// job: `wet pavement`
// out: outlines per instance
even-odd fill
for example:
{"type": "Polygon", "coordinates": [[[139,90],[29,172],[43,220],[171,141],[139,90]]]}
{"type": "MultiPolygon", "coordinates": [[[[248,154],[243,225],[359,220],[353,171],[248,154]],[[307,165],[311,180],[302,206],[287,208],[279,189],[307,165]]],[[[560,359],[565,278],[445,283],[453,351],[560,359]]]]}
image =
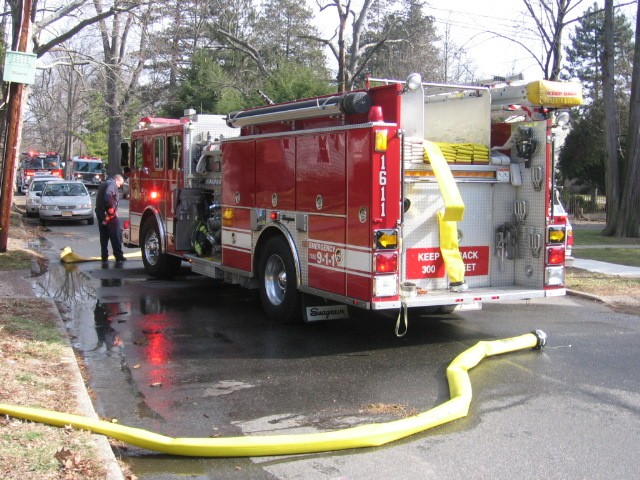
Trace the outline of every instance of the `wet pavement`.
{"type": "Polygon", "coordinates": [[[53,259],[50,270],[38,278],[37,292],[58,300],[73,345],[83,358],[96,409],[102,417],[170,436],[205,437],[328,431],[364,423],[386,421],[425,411],[449,398],[445,369],[456,355],[479,340],[509,337],[540,328],[549,334],[549,344],[544,351],[526,351],[486,360],[471,373],[474,396],[468,417],[378,448],[281,457],[213,459],[172,457],[124,445],[116,446],[116,453],[140,479],[170,479],[183,476],[200,479],[370,479],[481,478],[510,479],[543,474],[549,478],[626,478],[640,467],[634,447],[640,440],[640,381],[635,373],[640,329],[639,316],[616,313],[601,304],[571,297],[487,305],[481,310],[410,321],[408,335],[399,339],[393,334],[395,318],[364,313],[350,320],[303,325],[279,325],[265,320],[255,292],[190,274],[187,266],[173,282],[148,278],[139,259],[121,265],[93,262],[62,266],[54,261],[61,248],[69,243],[81,256],[95,256],[97,228],[54,226],[37,247],[53,259]]]}
{"type": "Polygon", "coordinates": [[[640,333],[638,317],[616,314],[603,306],[568,297],[541,301],[488,305],[482,310],[410,322],[408,335],[400,340],[393,335],[395,318],[365,315],[347,321],[300,325],[279,325],[265,320],[254,292],[189,274],[188,267],[173,283],[147,278],[140,261],[130,261],[118,268],[111,262],[105,269],[97,262],[68,266],[56,265],[39,280],[40,294],[59,298],[73,345],[83,356],[96,408],[101,417],[175,437],[207,437],[327,431],[364,423],[388,421],[429,409],[449,398],[444,369],[456,355],[480,339],[502,338],[541,328],[550,333],[549,345],[544,352],[525,351],[485,361],[470,374],[475,395],[469,417],[388,445],[370,449],[281,457],[214,459],[172,457],[124,445],[116,448],[116,453],[140,479],[202,478],[295,479],[419,479],[452,476],[467,478],[516,478],[544,470],[549,478],[623,478],[640,464],[630,450],[640,439],[640,412],[633,406],[640,389],[633,365],[640,333]],[[591,452],[603,449],[599,460],[591,452]],[[616,469],[604,467],[615,461],[616,469]]]}

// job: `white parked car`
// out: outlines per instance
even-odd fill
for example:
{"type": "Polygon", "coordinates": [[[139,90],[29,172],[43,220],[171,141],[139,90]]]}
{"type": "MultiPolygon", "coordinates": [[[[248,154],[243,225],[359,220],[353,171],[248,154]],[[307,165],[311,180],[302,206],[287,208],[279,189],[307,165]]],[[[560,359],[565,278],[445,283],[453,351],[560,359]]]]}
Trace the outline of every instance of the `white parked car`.
{"type": "Polygon", "coordinates": [[[41,199],[41,193],[46,183],[53,181],[62,181],[59,177],[51,175],[37,175],[39,176],[34,176],[30,184],[26,193],[26,217],[38,216],[41,199]]]}
{"type": "Polygon", "coordinates": [[[43,225],[50,221],[79,221],[86,220],[89,225],[94,224],[94,214],[90,195],[85,185],[80,181],[60,181],[58,182],[50,182],[45,185],[41,194],[41,202],[39,210],[40,222],[43,225]]]}

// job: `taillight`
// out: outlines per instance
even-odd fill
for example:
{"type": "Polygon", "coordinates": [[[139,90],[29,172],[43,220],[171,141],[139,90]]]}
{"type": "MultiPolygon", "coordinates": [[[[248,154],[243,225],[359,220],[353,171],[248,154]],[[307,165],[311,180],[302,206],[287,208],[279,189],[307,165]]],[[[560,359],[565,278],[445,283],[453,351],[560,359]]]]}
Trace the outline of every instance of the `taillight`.
{"type": "Polygon", "coordinates": [[[398,231],[393,229],[388,230],[374,230],[374,249],[379,250],[385,250],[394,249],[398,248],[398,231]]]}
{"type": "Polygon", "coordinates": [[[128,230],[130,227],[130,219],[129,221],[128,219],[124,221],[123,225],[123,229],[128,230]]]}
{"type": "Polygon", "coordinates": [[[398,263],[398,256],[397,252],[376,252],[373,257],[374,265],[374,273],[392,273],[397,271],[398,263]]]}
{"type": "Polygon", "coordinates": [[[548,236],[547,240],[549,244],[560,244],[565,242],[565,226],[549,226],[548,229],[548,236]]]}
{"type": "Polygon", "coordinates": [[[565,260],[565,250],[564,246],[553,246],[547,248],[547,265],[560,265],[564,264],[565,260]]]}
{"type": "Polygon", "coordinates": [[[567,239],[566,243],[567,247],[572,247],[574,244],[574,239],[573,230],[572,228],[568,228],[567,233],[567,239]]]}

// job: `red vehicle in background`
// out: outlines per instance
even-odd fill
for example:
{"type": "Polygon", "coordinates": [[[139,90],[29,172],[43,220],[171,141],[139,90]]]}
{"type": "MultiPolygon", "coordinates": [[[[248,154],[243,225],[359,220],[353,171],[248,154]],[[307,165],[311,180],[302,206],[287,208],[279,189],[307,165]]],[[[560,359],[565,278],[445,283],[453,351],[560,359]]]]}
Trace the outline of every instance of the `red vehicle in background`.
{"type": "Polygon", "coordinates": [[[64,173],[63,162],[61,156],[55,152],[41,152],[29,151],[22,154],[18,171],[16,178],[16,188],[19,193],[26,193],[32,179],[35,175],[46,174],[52,175],[63,178],[64,173]]]}

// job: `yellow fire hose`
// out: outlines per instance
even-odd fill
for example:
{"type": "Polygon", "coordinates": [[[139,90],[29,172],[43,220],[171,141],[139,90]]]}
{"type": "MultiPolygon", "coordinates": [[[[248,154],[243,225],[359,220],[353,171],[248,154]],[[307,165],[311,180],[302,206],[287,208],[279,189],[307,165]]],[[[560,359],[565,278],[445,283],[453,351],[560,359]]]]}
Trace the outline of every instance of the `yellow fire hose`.
{"type": "Polygon", "coordinates": [[[481,341],[456,357],[446,370],[451,399],[434,408],[412,417],[386,423],[367,424],[336,431],[307,434],[295,434],[214,438],[173,438],[140,429],[74,415],[33,408],[0,404],[0,413],[23,419],[39,422],[61,427],[70,426],[102,434],[138,447],[171,455],[210,457],[231,457],[264,456],[311,453],[382,445],[451,421],[467,415],[472,396],[472,391],[468,371],[486,357],[529,348],[540,349],[546,344],[546,334],[540,330],[516,337],[492,341],[481,341]]]}
{"type": "MultiPolygon", "coordinates": [[[[78,263],[96,261],[101,261],[101,256],[83,257],[72,251],[71,247],[67,246],[61,250],[60,259],[62,263],[78,263]]],[[[141,251],[134,252],[125,254],[123,255],[127,258],[134,258],[141,257],[141,251]]]]}
{"type": "Polygon", "coordinates": [[[462,221],[464,216],[465,207],[455,180],[440,147],[436,143],[424,140],[424,160],[430,163],[437,180],[444,203],[444,210],[438,213],[440,240],[440,248],[447,273],[452,285],[461,286],[464,282],[465,266],[459,248],[458,241],[457,222],[462,221]]]}

